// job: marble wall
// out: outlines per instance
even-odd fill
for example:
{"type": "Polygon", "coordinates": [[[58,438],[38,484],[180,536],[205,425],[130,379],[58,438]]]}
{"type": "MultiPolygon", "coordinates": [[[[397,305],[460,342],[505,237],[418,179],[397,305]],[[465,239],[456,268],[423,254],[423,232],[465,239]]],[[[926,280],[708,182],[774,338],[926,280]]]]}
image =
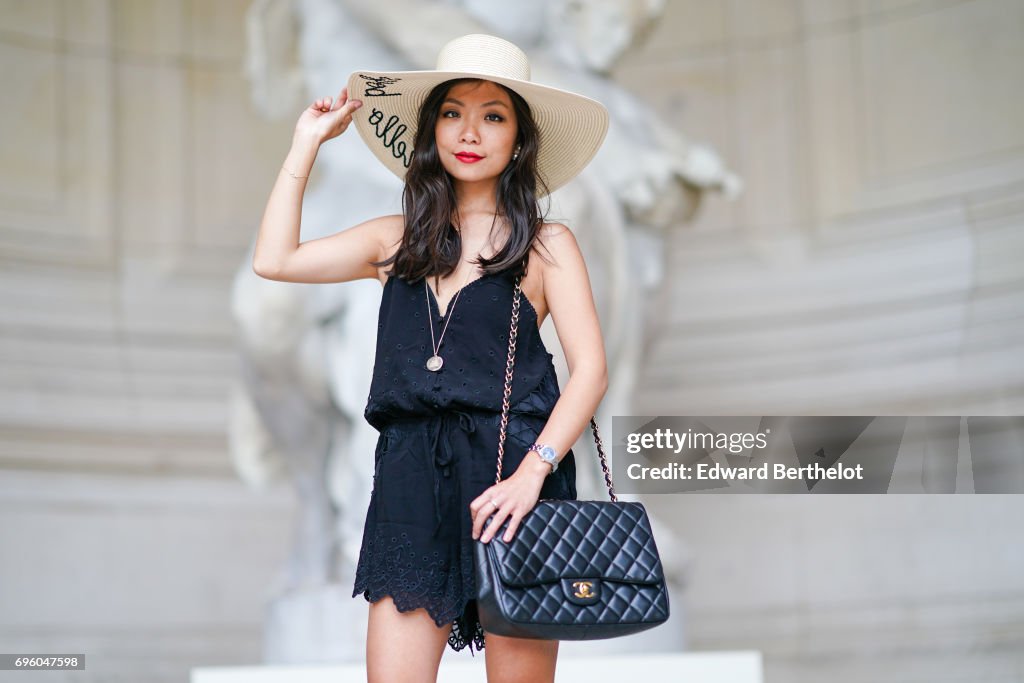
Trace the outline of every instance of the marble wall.
{"type": "Polygon", "coordinates": [[[177,2],[134,0],[0,1],[0,63],[3,75],[3,152],[0,168],[0,600],[0,641],[5,652],[86,652],[88,669],[74,680],[181,681],[196,663],[260,661],[264,604],[286,560],[294,502],[286,484],[252,492],[237,478],[227,454],[228,397],[238,376],[228,290],[257,224],[280,158],[286,153],[290,125],[260,120],[251,107],[241,65],[247,1],[177,2]]]}
{"type": "MultiPolygon", "coordinates": [[[[746,182],[745,195],[732,204],[707,197],[702,212],[675,234],[661,320],[634,413],[689,415],[1011,415],[1024,413],[1024,281],[1019,264],[1024,256],[1024,101],[1013,64],[1024,63],[1024,4],[1010,1],[674,1],[650,42],[618,68],[615,75],[688,135],[712,143],[746,182]]],[[[691,647],[764,649],[767,681],[1019,680],[1024,666],[1024,531],[1020,496],[901,496],[777,497],[655,496],[647,500],[692,544],[694,567],[685,602],[691,647]]]]}
{"type": "MultiPolygon", "coordinates": [[[[0,206],[0,637],[6,652],[50,650],[89,653],[88,680],[179,681],[191,665],[260,661],[263,609],[287,554],[294,504],[287,484],[249,491],[231,467],[224,430],[237,370],[229,303],[230,280],[244,258],[290,135],[291,121],[262,121],[251,106],[242,64],[246,0],[5,0],[0,3],[0,57],[4,86],[0,206]]],[[[615,68],[615,79],[652,103],[681,133],[713,145],[747,184],[736,203],[708,194],[693,223],[679,226],[671,241],[670,272],[635,414],[1021,414],[1024,398],[1021,256],[1024,252],[1024,94],[1012,86],[1024,54],[1024,5],[1010,0],[671,0],[650,39],[615,68]]],[[[661,497],[649,502],[691,542],[695,561],[686,608],[691,647],[764,649],[769,681],[1018,680],[1024,665],[1021,505],[1017,496],[661,497]]]]}
{"type": "Polygon", "coordinates": [[[1013,86],[1015,65],[1024,62],[1021,23],[1024,7],[1014,0],[949,1],[793,1],[709,2],[679,0],[667,3],[665,18],[651,41],[615,71],[618,79],[654,103],[663,116],[691,136],[712,143],[746,181],[745,195],[733,204],[710,200],[695,222],[675,233],[671,285],[664,290],[665,317],[647,369],[647,389],[638,398],[637,414],[655,410],[677,414],[1020,414],[1024,408],[1024,365],[1017,362],[1024,339],[1024,284],[1017,264],[1024,253],[1024,156],[1024,100],[1013,86]]]}

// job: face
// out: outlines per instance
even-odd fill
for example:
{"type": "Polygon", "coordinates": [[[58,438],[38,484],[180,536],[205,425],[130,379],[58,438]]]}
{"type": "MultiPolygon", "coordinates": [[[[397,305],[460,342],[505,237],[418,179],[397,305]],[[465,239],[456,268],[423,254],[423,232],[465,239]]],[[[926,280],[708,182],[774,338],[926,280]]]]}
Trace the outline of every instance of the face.
{"type": "Polygon", "coordinates": [[[445,169],[456,181],[469,182],[495,179],[509,164],[514,151],[518,129],[516,116],[511,99],[504,89],[491,81],[459,83],[450,89],[440,108],[435,129],[435,138],[438,154],[445,169]]]}

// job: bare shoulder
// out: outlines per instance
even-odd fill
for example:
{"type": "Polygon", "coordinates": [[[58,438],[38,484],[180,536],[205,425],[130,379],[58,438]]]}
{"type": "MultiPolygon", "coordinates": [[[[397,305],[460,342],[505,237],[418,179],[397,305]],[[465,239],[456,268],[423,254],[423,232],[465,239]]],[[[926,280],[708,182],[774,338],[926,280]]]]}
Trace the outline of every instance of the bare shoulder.
{"type": "Polygon", "coordinates": [[[586,284],[586,270],[582,254],[573,231],[561,222],[544,223],[538,233],[538,252],[530,255],[530,270],[536,269],[537,273],[528,276],[523,288],[530,297],[541,321],[550,313],[554,313],[558,306],[557,300],[579,296],[586,284]]]}
{"type": "Polygon", "coordinates": [[[393,214],[379,217],[377,227],[380,232],[382,242],[385,252],[385,256],[390,255],[390,251],[397,247],[397,243],[401,241],[405,228],[405,219],[403,214],[393,214]]]}
{"type": "Polygon", "coordinates": [[[605,356],[598,315],[584,257],[573,230],[561,223],[548,223],[542,227],[542,247],[547,253],[542,266],[542,279],[545,305],[552,319],[571,374],[582,368],[592,368],[596,374],[605,374],[605,356]]]}
{"type": "Polygon", "coordinates": [[[380,216],[369,220],[356,227],[372,233],[377,240],[382,254],[387,254],[393,244],[401,240],[404,229],[404,216],[399,214],[380,216]]]}
{"type": "Polygon", "coordinates": [[[544,223],[541,229],[541,235],[544,239],[560,236],[572,236],[572,232],[569,227],[561,223],[555,222],[544,223]]]}
{"type": "Polygon", "coordinates": [[[394,214],[380,217],[376,219],[386,241],[400,241],[405,229],[405,220],[403,214],[394,214]]]}
{"type": "Polygon", "coordinates": [[[350,230],[370,236],[383,248],[394,239],[400,239],[404,226],[404,217],[400,214],[377,216],[353,226],[350,230]]]}
{"type": "Polygon", "coordinates": [[[544,224],[539,232],[539,239],[549,259],[537,259],[543,263],[542,270],[555,269],[566,267],[571,267],[582,260],[582,255],[579,245],[573,232],[569,227],[561,223],[554,222],[544,224]]]}

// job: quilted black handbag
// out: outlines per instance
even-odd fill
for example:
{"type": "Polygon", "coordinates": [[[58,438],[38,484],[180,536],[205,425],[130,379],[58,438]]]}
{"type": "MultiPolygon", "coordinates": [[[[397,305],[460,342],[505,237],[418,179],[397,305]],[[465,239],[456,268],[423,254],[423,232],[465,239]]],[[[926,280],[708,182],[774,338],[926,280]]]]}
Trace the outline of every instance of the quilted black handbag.
{"type": "MultiPolygon", "coordinates": [[[[506,520],[487,544],[476,539],[474,550],[478,616],[485,631],[503,636],[565,640],[587,640],[629,635],[663,624],[669,617],[668,596],[662,566],[645,508],[639,502],[618,502],[594,417],[590,420],[611,501],[589,501],[541,499],[521,521],[513,539],[506,543],[501,539],[510,521],[506,520]]],[[[500,481],[509,405],[521,290],[521,276],[516,279],[499,444],[496,483],[500,481]]]]}

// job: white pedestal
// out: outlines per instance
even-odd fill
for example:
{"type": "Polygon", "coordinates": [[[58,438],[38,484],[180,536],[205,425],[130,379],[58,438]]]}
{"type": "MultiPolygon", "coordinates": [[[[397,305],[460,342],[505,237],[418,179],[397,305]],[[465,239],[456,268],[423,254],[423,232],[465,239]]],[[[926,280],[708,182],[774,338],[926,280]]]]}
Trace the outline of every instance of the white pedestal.
{"type": "MultiPolygon", "coordinates": [[[[574,657],[559,654],[556,683],[597,683],[643,679],[652,683],[656,681],[690,681],[702,683],[763,683],[762,658],[759,651],[716,651],[676,654],[646,654],[574,657]]],[[[190,683],[362,683],[366,681],[365,664],[360,663],[347,665],[297,666],[207,667],[192,669],[190,683]]],[[[484,683],[486,679],[484,656],[479,656],[471,661],[455,661],[442,657],[437,683],[484,683]]]]}

